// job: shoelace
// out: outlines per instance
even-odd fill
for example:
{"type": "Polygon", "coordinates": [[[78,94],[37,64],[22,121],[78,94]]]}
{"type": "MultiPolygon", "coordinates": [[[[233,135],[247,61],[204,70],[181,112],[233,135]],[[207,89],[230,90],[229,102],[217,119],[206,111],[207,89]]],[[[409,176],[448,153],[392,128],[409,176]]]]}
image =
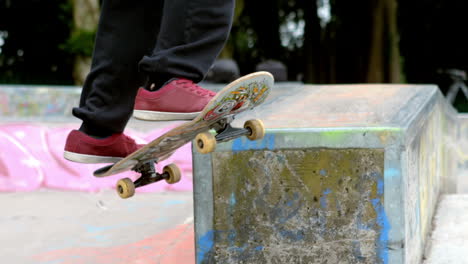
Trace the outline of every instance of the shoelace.
{"type": "Polygon", "coordinates": [[[176,84],[181,85],[183,88],[188,89],[189,89],[189,91],[201,96],[213,96],[217,93],[215,93],[209,90],[205,89],[201,87],[189,80],[183,79],[178,79],[177,81],[176,79],[176,84]]]}

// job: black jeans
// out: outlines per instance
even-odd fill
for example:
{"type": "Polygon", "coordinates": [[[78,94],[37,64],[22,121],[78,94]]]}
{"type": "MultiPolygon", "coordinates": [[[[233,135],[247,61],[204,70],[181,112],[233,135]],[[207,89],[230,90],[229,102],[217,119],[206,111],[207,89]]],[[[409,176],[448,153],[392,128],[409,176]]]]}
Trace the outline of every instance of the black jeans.
{"type": "Polygon", "coordinates": [[[82,92],[79,107],[73,109],[73,115],[82,120],[85,126],[101,133],[109,134],[122,132],[131,116],[133,110],[135,97],[139,87],[147,76],[153,76],[157,75],[186,78],[198,82],[202,80],[222,49],[228,37],[231,27],[235,0],[104,0],[101,10],[91,69],[85,81],[82,92]]]}

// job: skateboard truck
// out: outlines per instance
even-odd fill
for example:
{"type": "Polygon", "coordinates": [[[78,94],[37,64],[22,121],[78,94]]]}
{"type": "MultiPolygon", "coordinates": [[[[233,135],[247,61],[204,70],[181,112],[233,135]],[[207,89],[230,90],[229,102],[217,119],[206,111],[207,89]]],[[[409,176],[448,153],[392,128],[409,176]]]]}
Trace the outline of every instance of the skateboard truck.
{"type": "MultiPolygon", "coordinates": [[[[213,128],[216,132],[217,133],[215,137],[217,143],[224,142],[240,137],[245,135],[246,136],[251,134],[251,130],[244,128],[235,128],[230,125],[230,124],[234,119],[234,115],[233,117],[232,115],[227,117],[220,120],[213,125],[213,128]]],[[[196,142],[201,144],[203,142],[196,142]]]]}
{"type": "MultiPolygon", "coordinates": [[[[212,152],[216,147],[217,143],[229,141],[238,137],[245,136],[251,140],[255,140],[263,138],[265,134],[265,130],[262,122],[256,119],[245,122],[244,128],[235,128],[230,125],[234,118],[230,116],[215,123],[212,128],[217,132],[216,137],[208,131],[198,134],[195,139],[195,146],[198,152],[205,154],[212,152]]],[[[117,192],[121,198],[129,198],[135,194],[135,188],[141,187],[149,184],[163,180],[166,180],[167,183],[172,184],[179,182],[181,178],[181,173],[179,168],[174,164],[167,165],[163,169],[163,173],[157,173],[155,166],[158,160],[152,159],[136,165],[132,170],[142,175],[134,182],[131,179],[127,178],[122,179],[117,182],[117,192]]]]}
{"type": "Polygon", "coordinates": [[[244,136],[251,140],[257,140],[263,138],[265,134],[265,129],[263,124],[261,120],[255,119],[246,121],[243,128],[236,128],[231,126],[230,124],[235,117],[230,116],[223,119],[214,124],[213,127],[217,134],[215,136],[211,133],[209,131],[198,134],[195,139],[195,147],[199,153],[206,154],[214,151],[217,143],[229,141],[239,137],[244,136]]]}
{"type": "Polygon", "coordinates": [[[167,183],[171,184],[179,182],[181,178],[181,173],[179,168],[174,164],[169,164],[163,168],[163,173],[157,173],[155,166],[156,160],[152,159],[136,165],[132,170],[142,175],[134,182],[131,179],[127,178],[122,179],[117,182],[117,192],[121,198],[128,198],[134,195],[135,191],[135,188],[141,187],[149,184],[163,180],[166,180],[167,183]]]}

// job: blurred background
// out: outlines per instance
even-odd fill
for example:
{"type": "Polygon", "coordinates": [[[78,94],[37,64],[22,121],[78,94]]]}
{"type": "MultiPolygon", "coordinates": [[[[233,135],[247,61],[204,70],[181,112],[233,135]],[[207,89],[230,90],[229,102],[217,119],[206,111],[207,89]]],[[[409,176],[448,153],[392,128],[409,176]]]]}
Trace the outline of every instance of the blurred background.
{"type": "MultiPolygon", "coordinates": [[[[468,45],[466,38],[468,23],[465,18],[468,8],[468,0],[363,0],[359,1],[339,0],[236,0],[236,15],[229,41],[220,56],[220,67],[233,67],[242,75],[260,69],[275,70],[278,81],[296,81],[314,84],[365,83],[435,83],[446,93],[453,82],[464,78],[464,71],[468,70],[468,45]]],[[[100,0],[0,0],[0,84],[21,84],[80,85],[89,70],[94,38],[99,16],[100,0]]],[[[456,108],[463,112],[468,111],[468,103],[461,91],[453,100],[456,108]]],[[[208,80],[223,82],[209,75],[208,80]]]]}

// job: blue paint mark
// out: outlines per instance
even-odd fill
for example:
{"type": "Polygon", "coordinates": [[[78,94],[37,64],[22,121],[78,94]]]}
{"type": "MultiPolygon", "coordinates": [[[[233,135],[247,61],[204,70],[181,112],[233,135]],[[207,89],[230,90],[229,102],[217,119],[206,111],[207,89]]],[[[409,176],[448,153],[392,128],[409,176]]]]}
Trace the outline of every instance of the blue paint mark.
{"type": "Polygon", "coordinates": [[[214,231],[212,230],[207,232],[197,240],[197,264],[201,264],[204,259],[207,253],[209,253],[212,249],[214,245],[214,231]]]}
{"type": "Polygon", "coordinates": [[[87,225],[85,225],[86,231],[92,233],[99,232],[107,230],[112,229],[112,227],[99,227],[87,225]]]}
{"type": "Polygon", "coordinates": [[[278,217],[277,223],[282,224],[286,223],[286,222],[294,217],[296,217],[300,208],[301,207],[298,207],[293,210],[293,211],[289,213],[285,212],[281,212],[279,213],[283,214],[287,213],[287,215],[283,217],[278,217]]]}
{"type": "Polygon", "coordinates": [[[295,193],[293,199],[287,202],[286,205],[287,205],[292,208],[290,210],[289,208],[282,206],[279,201],[273,210],[272,214],[270,215],[271,219],[278,219],[274,222],[277,222],[279,224],[283,224],[294,217],[297,217],[299,209],[301,208],[301,205],[299,200],[299,196],[295,193]]]}
{"type": "Polygon", "coordinates": [[[390,168],[386,169],[384,173],[385,175],[385,177],[396,177],[400,175],[400,173],[398,169],[393,168],[390,168]]]}
{"type": "MultiPolygon", "coordinates": [[[[380,199],[376,198],[371,200],[371,202],[377,215],[377,223],[381,228],[379,237],[378,246],[378,254],[383,263],[388,263],[388,243],[390,227],[390,224],[386,215],[385,209],[380,199]]],[[[378,182],[378,193],[383,194],[383,181],[381,178],[378,182]]]]}
{"type": "Polygon", "coordinates": [[[235,242],[236,236],[236,231],[234,230],[230,230],[228,234],[228,237],[227,238],[229,242],[230,246],[233,246],[235,242]]]}
{"type": "Polygon", "coordinates": [[[234,193],[231,193],[230,200],[230,205],[233,206],[236,204],[236,198],[234,193]]]}
{"type": "Polygon", "coordinates": [[[327,171],[323,169],[321,171],[320,169],[320,174],[323,176],[327,176],[327,171]]]}
{"type": "Polygon", "coordinates": [[[155,219],[154,222],[159,223],[164,222],[168,222],[169,220],[169,218],[167,217],[159,217],[155,219]]]}
{"type": "Polygon", "coordinates": [[[279,234],[283,237],[289,239],[293,241],[299,241],[304,240],[304,233],[301,231],[300,230],[295,232],[290,230],[286,230],[282,229],[283,230],[279,230],[279,234]]]}
{"type": "Polygon", "coordinates": [[[264,247],[262,246],[258,246],[254,248],[254,250],[259,251],[263,250],[264,247]]]}
{"type": "Polygon", "coordinates": [[[105,235],[95,235],[94,238],[99,241],[103,242],[105,241],[109,241],[109,237],[105,235]]]}
{"type": "Polygon", "coordinates": [[[186,201],[180,200],[170,200],[168,201],[167,201],[162,205],[166,206],[170,206],[184,204],[186,203],[186,201]]]}
{"type": "Polygon", "coordinates": [[[275,135],[273,134],[268,134],[261,140],[251,141],[246,138],[242,137],[235,139],[232,143],[232,150],[234,153],[242,151],[251,150],[255,150],[268,149],[273,150],[275,147],[275,135]]]}
{"type": "Polygon", "coordinates": [[[330,195],[331,191],[330,189],[326,189],[323,193],[322,197],[320,199],[320,203],[322,208],[325,209],[327,208],[327,197],[329,193],[330,195]]]}
{"type": "Polygon", "coordinates": [[[100,227],[88,225],[84,225],[84,228],[85,226],[87,232],[92,233],[96,233],[111,230],[115,229],[119,229],[123,227],[125,227],[137,225],[141,225],[141,223],[132,223],[134,224],[128,223],[124,223],[124,224],[109,226],[100,227]]]}
{"type": "Polygon", "coordinates": [[[377,194],[379,195],[383,195],[384,191],[384,184],[383,180],[378,180],[377,187],[377,194]]]}
{"type": "Polygon", "coordinates": [[[227,249],[229,250],[230,251],[242,252],[246,250],[247,246],[245,245],[241,247],[234,246],[227,249]]]}

